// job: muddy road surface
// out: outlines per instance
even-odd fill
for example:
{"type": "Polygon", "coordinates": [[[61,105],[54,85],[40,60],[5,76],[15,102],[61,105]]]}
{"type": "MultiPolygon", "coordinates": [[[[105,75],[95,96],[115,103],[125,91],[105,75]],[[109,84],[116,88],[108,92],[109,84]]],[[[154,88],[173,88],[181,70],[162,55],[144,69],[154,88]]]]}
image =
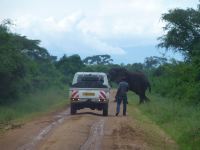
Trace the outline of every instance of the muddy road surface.
{"type": "MultiPolygon", "coordinates": [[[[172,149],[177,149],[176,144],[162,131],[160,131],[160,134],[156,134],[152,133],[151,129],[147,130],[142,128],[142,126],[138,125],[132,116],[122,116],[122,112],[117,118],[115,114],[116,103],[113,102],[113,97],[109,104],[109,117],[103,117],[101,111],[93,111],[89,109],[83,109],[78,111],[76,115],[71,116],[69,113],[70,112],[69,108],[60,112],[56,112],[36,119],[22,126],[8,131],[0,136],[0,149],[3,150],[137,150],[172,149]]],[[[113,96],[116,92],[112,90],[111,95],[113,96]]]]}

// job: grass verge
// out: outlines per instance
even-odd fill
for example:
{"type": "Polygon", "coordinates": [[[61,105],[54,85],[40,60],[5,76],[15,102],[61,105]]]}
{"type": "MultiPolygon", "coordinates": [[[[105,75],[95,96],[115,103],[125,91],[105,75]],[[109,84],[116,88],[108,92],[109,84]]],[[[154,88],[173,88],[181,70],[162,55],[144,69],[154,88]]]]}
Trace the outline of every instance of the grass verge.
{"type": "MultiPolygon", "coordinates": [[[[153,95],[149,96],[152,102],[141,105],[138,105],[138,97],[132,93],[129,93],[129,109],[130,111],[132,107],[136,107],[141,114],[138,119],[142,120],[146,117],[152,121],[160,127],[177,142],[181,150],[195,150],[199,149],[200,145],[200,107],[198,106],[187,106],[180,103],[182,102],[171,99],[164,98],[157,95],[153,95]],[[143,118],[140,117],[143,116],[143,118]]],[[[139,115],[135,115],[136,117],[139,115]]],[[[131,112],[134,113],[136,112],[131,112]]]]}
{"type": "Polygon", "coordinates": [[[32,118],[40,115],[44,113],[46,113],[60,109],[65,106],[69,103],[68,98],[68,92],[66,87],[66,89],[62,89],[57,87],[53,87],[45,90],[39,91],[33,94],[31,94],[25,95],[15,102],[11,104],[7,105],[0,106],[0,130],[2,131],[10,124],[16,123],[19,124],[31,119],[32,118]]]}

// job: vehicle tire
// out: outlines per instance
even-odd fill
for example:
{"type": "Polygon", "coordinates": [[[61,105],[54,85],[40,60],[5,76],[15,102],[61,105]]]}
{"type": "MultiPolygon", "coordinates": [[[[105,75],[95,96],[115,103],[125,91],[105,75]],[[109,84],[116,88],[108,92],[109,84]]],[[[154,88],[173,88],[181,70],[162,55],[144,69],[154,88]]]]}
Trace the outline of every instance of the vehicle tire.
{"type": "Polygon", "coordinates": [[[108,103],[106,103],[105,105],[104,103],[103,110],[103,116],[108,116],[108,103]]]}
{"type": "Polygon", "coordinates": [[[76,110],[77,111],[74,105],[71,104],[71,108],[70,109],[71,115],[72,115],[76,114],[76,110]]]}

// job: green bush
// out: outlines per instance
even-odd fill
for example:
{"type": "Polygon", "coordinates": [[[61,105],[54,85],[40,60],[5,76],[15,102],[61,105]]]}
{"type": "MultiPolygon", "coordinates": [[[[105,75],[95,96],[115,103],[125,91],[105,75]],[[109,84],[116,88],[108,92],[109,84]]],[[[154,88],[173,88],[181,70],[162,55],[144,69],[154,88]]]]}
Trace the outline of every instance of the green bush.
{"type": "Polygon", "coordinates": [[[163,96],[173,97],[177,100],[181,101],[186,104],[196,105],[200,103],[200,96],[199,92],[200,82],[196,80],[197,71],[196,70],[192,64],[190,64],[183,62],[178,62],[180,63],[170,64],[166,64],[162,66],[163,70],[162,71],[162,75],[158,76],[153,76],[152,79],[153,88],[156,93],[158,93],[163,96]]]}
{"type": "Polygon", "coordinates": [[[53,87],[38,91],[30,94],[26,94],[26,93],[20,96],[19,100],[9,104],[0,106],[0,124],[4,124],[6,125],[15,120],[24,118],[40,113],[48,112],[49,111],[60,108],[69,103],[68,96],[68,89],[66,85],[65,88],[61,88],[54,86],[56,87],[53,87]]]}
{"type": "Polygon", "coordinates": [[[199,121],[200,115],[200,107],[198,106],[191,105],[187,105],[183,103],[179,100],[177,100],[174,98],[164,98],[158,95],[154,94],[149,95],[151,102],[143,105],[138,106],[136,101],[132,101],[137,98],[131,93],[129,93],[129,107],[134,106],[134,107],[138,107],[143,114],[152,120],[158,125],[166,132],[180,145],[180,149],[183,150],[197,150],[200,146],[200,132],[199,128],[200,120],[199,121]]]}

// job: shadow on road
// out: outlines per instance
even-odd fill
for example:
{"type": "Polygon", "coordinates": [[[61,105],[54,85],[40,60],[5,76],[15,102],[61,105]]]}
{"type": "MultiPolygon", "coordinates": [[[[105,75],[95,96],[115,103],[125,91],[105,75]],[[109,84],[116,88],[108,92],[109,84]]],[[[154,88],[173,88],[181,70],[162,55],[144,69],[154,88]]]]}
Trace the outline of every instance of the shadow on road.
{"type": "MultiPolygon", "coordinates": [[[[74,115],[76,116],[77,115],[88,115],[99,116],[104,117],[103,115],[98,113],[92,112],[78,112],[74,115]]],[[[107,117],[116,117],[115,114],[108,114],[108,116],[104,116],[107,117]]]]}
{"type": "Polygon", "coordinates": [[[100,114],[93,112],[78,112],[74,115],[89,115],[87,114],[97,116],[102,116],[102,114],[100,114]]]}

